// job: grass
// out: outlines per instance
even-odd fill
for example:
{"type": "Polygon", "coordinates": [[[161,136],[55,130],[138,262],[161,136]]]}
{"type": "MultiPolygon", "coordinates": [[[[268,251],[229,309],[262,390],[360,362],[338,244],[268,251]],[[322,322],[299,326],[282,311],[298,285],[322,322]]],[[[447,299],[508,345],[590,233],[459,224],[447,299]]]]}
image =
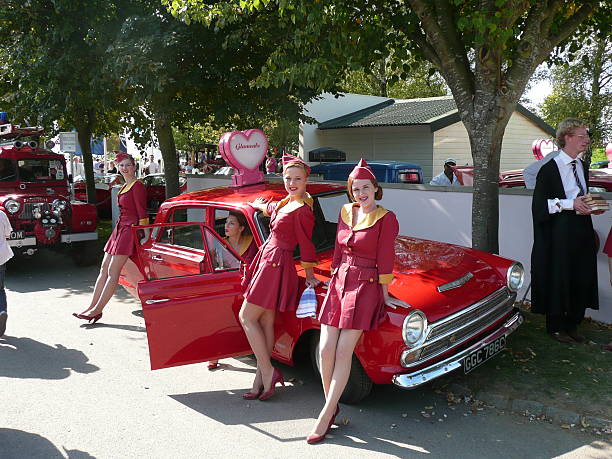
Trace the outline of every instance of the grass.
{"type": "Polygon", "coordinates": [[[585,319],[579,331],[586,336],[589,344],[568,345],[559,343],[550,338],[546,332],[544,316],[524,310],[525,320],[521,327],[509,337],[505,350],[498,356],[467,375],[459,375],[452,380],[468,387],[476,393],[480,391],[503,394],[515,399],[532,400],[578,412],[612,418],[612,352],[602,350],[600,345],[612,341],[612,326],[585,319]]]}
{"type": "Polygon", "coordinates": [[[99,219],[97,228],[98,234],[98,242],[101,252],[109,237],[113,229],[112,224],[112,220],[108,219],[99,219]]]}

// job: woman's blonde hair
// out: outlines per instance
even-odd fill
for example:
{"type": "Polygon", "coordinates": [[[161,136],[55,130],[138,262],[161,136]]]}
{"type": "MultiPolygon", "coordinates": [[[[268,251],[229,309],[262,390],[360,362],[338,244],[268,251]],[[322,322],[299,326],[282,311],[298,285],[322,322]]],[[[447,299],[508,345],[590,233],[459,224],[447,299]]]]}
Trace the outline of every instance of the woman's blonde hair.
{"type": "Polygon", "coordinates": [[[309,167],[303,162],[298,160],[294,160],[287,163],[283,166],[283,173],[288,169],[292,167],[296,167],[300,168],[305,171],[307,177],[308,176],[310,175],[310,167],[309,167]]]}

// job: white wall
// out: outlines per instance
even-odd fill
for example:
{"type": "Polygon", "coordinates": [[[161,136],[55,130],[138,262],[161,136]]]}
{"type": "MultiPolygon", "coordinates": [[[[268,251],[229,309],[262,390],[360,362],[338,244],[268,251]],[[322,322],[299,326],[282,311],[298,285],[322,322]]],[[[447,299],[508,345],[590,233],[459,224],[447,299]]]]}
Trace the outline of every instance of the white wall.
{"type": "MultiPolygon", "coordinates": [[[[533,140],[551,137],[547,133],[524,116],[515,111],[511,117],[506,128],[502,145],[500,171],[522,169],[535,161],[531,148],[533,140]]],[[[457,160],[457,165],[472,165],[471,148],[467,131],[462,122],[458,122],[434,132],[433,149],[433,174],[436,175],[442,172],[444,161],[448,158],[453,158],[457,160]]]]}
{"type": "MultiPolygon", "coordinates": [[[[399,221],[401,234],[427,239],[437,240],[471,247],[471,211],[472,195],[469,188],[463,188],[459,191],[448,187],[432,187],[425,185],[408,186],[393,188],[389,184],[385,189],[382,205],[396,213],[399,221]]],[[[531,211],[531,190],[500,190],[500,222],[499,229],[500,255],[521,262],[527,271],[525,284],[518,297],[522,298],[530,281],[530,257],[533,241],[531,211]]],[[[608,260],[606,255],[601,253],[601,247],[597,259],[600,311],[587,309],[587,316],[612,324],[612,290],[608,268],[608,260]]],[[[593,216],[594,227],[599,236],[602,247],[612,224],[612,210],[601,215],[593,216]]],[[[603,193],[604,197],[612,204],[612,193],[603,193]]]]}

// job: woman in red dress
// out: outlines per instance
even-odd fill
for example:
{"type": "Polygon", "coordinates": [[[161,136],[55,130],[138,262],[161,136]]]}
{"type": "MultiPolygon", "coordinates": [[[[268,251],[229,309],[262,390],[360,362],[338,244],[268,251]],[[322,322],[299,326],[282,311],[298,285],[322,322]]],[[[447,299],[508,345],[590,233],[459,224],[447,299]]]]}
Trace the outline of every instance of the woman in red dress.
{"type": "Polygon", "coordinates": [[[376,329],[386,316],[384,307],[409,307],[403,301],[389,296],[387,286],[392,281],[395,256],[395,241],[400,227],[394,213],[376,205],[376,200],[382,199],[382,190],[368,165],[362,159],[349,176],[347,187],[349,195],[354,202],[342,207],[339,218],[330,284],[319,314],[321,324],[320,347],[321,375],[326,402],[307,441],[312,444],[323,440],[331,427],[339,410],[338,403],[348,380],[354,348],[364,331],[376,329]]]}
{"type": "MultiPolygon", "coordinates": [[[[611,228],[608,235],[603,251],[608,257],[608,261],[610,278],[611,286],[612,284],[612,228],[611,228]]],[[[612,342],[602,346],[604,350],[612,351],[612,342]]]]}
{"type": "MultiPolygon", "coordinates": [[[[247,268],[255,257],[257,253],[257,246],[249,230],[248,224],[244,215],[238,212],[230,211],[224,226],[225,234],[225,238],[233,249],[241,256],[245,263],[247,268]]],[[[209,370],[213,370],[219,367],[218,360],[213,360],[208,362],[207,366],[209,370]]],[[[223,266],[231,266],[234,260],[223,261],[223,266]]]]}
{"type": "Polygon", "coordinates": [[[117,157],[117,167],[126,182],[120,190],[118,196],[118,203],[120,210],[118,222],[104,248],[105,253],[89,307],[80,313],[72,313],[75,317],[95,323],[102,317],[102,311],[114,293],[118,283],[120,273],[128,258],[135,253],[135,241],[131,226],[139,224],[148,224],[149,222],[146,210],[146,190],[144,184],[136,179],[136,163],[131,155],[120,153],[117,157]]]}
{"type": "Polygon", "coordinates": [[[270,216],[270,236],[260,248],[244,279],[247,285],[240,314],[240,320],[257,360],[257,370],[252,389],[242,396],[246,399],[266,400],[274,394],[276,382],[284,383],[281,373],[271,365],[270,357],[274,341],[274,321],[276,311],[289,311],[297,308],[298,278],[293,258],[293,251],[297,243],[300,247],[301,264],[305,269],[307,286],[315,286],[320,282],[314,278],[313,268],[316,264],[315,248],[311,239],[315,220],[312,208],[313,200],[306,191],[307,180],[310,168],[301,159],[286,154],[283,158],[283,181],[289,196],[278,202],[267,202],[260,197],[250,205],[270,216]]]}

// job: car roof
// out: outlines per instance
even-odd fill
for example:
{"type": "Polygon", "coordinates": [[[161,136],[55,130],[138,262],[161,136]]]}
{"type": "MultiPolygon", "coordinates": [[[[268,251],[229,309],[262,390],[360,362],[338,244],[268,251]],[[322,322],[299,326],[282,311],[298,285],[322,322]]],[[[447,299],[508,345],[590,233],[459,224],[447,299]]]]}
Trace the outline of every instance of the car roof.
{"type": "MultiPolygon", "coordinates": [[[[178,196],[168,199],[165,203],[207,202],[239,205],[243,205],[254,200],[258,197],[262,197],[274,201],[278,201],[286,197],[287,193],[282,182],[266,182],[264,183],[235,188],[228,186],[223,186],[184,193],[178,196]]],[[[339,192],[346,191],[346,186],[326,183],[309,183],[307,186],[307,192],[313,195],[323,194],[331,192],[339,192]]]]}

